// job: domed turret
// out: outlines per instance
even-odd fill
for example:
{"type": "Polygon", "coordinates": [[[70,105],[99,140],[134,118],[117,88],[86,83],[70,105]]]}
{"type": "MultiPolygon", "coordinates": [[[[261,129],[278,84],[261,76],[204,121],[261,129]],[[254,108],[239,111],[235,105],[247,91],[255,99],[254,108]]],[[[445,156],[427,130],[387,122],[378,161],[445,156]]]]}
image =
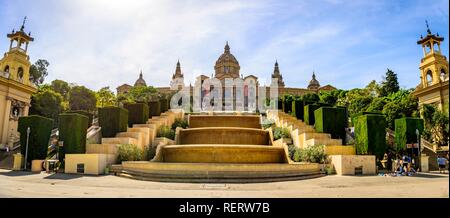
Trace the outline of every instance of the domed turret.
{"type": "Polygon", "coordinates": [[[224,49],[224,53],[220,56],[216,62],[215,67],[215,77],[219,79],[227,78],[228,77],[235,78],[239,78],[239,72],[240,68],[239,63],[232,53],[230,53],[230,47],[227,42],[224,49]]]}
{"type": "Polygon", "coordinates": [[[141,70],[139,77],[136,81],[134,85],[135,87],[140,86],[147,86],[145,80],[143,79],[143,75],[141,70]]]}
{"type": "Polygon", "coordinates": [[[313,71],[312,79],[309,84],[308,87],[308,89],[313,90],[318,90],[320,88],[320,84],[318,80],[316,80],[316,77],[314,72],[313,71]]]}

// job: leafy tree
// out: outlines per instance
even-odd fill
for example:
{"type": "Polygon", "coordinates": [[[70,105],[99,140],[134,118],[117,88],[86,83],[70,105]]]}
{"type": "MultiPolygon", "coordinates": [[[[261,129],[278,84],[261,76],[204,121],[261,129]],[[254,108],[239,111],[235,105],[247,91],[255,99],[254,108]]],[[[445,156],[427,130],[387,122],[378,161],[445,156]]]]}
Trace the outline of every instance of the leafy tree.
{"type": "Polygon", "coordinates": [[[398,81],[397,74],[391,70],[389,69],[387,69],[386,75],[382,83],[381,84],[380,92],[380,96],[386,96],[390,94],[395,93],[400,89],[398,81]]]}
{"type": "Polygon", "coordinates": [[[303,96],[303,98],[304,101],[316,102],[320,101],[320,98],[318,94],[314,93],[309,93],[303,96]]]}
{"type": "Polygon", "coordinates": [[[95,92],[83,86],[76,86],[72,88],[71,89],[69,93],[69,106],[71,110],[79,110],[90,111],[94,111],[96,107],[96,99],[95,92]]]}
{"type": "Polygon", "coordinates": [[[384,97],[380,97],[378,98],[374,98],[367,109],[368,112],[382,112],[383,108],[388,102],[388,100],[384,97]]]}
{"type": "Polygon", "coordinates": [[[49,85],[44,85],[39,87],[38,92],[32,95],[31,101],[30,114],[33,115],[38,115],[53,119],[55,121],[54,124],[57,125],[58,115],[65,110],[63,104],[63,100],[62,96],[58,93],[52,90],[49,85]]]}
{"type": "Polygon", "coordinates": [[[388,102],[383,108],[382,112],[385,116],[389,128],[393,129],[396,125],[394,123],[396,119],[404,117],[418,117],[418,99],[411,94],[411,90],[400,90],[399,92],[393,93],[386,97],[388,102]]]}
{"type": "Polygon", "coordinates": [[[440,111],[433,105],[426,104],[422,106],[421,114],[425,122],[425,126],[424,137],[426,140],[434,142],[440,146],[444,146],[448,145],[449,141],[449,119],[447,114],[440,111]]]}
{"type": "Polygon", "coordinates": [[[320,101],[327,104],[334,105],[332,106],[336,105],[337,101],[338,100],[340,95],[342,91],[343,90],[333,90],[331,91],[320,91],[319,94],[320,101]]]}
{"type": "Polygon", "coordinates": [[[43,83],[45,79],[45,78],[48,74],[47,67],[49,66],[49,62],[48,61],[43,59],[38,59],[30,68],[30,79],[34,84],[39,85],[43,83]]]}
{"type": "Polygon", "coordinates": [[[157,90],[154,88],[150,86],[135,86],[137,87],[132,87],[129,92],[130,97],[136,102],[148,102],[156,98],[157,96],[157,90]]]}
{"type": "Polygon", "coordinates": [[[344,106],[348,107],[348,111],[350,116],[354,114],[366,111],[367,109],[370,105],[373,99],[373,98],[366,89],[362,89],[356,88],[344,93],[344,97],[338,99],[336,104],[340,106],[344,106]]]}
{"type": "Polygon", "coordinates": [[[62,80],[60,80],[56,79],[51,82],[51,86],[54,91],[58,93],[67,101],[68,99],[68,94],[70,91],[70,87],[68,83],[62,80]]]}
{"type": "Polygon", "coordinates": [[[116,104],[116,98],[114,94],[110,89],[109,87],[103,87],[97,92],[96,93],[97,101],[97,105],[98,107],[113,106],[116,104]]]}
{"type": "Polygon", "coordinates": [[[365,88],[370,94],[371,96],[376,97],[380,96],[381,86],[374,80],[372,80],[365,88]]]}

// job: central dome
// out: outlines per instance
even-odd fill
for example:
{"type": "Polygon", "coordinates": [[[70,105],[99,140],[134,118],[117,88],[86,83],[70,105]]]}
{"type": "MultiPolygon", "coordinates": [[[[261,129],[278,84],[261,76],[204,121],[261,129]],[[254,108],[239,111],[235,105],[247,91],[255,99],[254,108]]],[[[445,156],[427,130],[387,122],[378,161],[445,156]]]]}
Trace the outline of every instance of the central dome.
{"type": "Polygon", "coordinates": [[[216,62],[215,67],[215,77],[220,79],[232,77],[230,78],[238,78],[239,76],[239,72],[240,68],[239,63],[233,54],[230,53],[230,48],[227,41],[224,49],[224,53],[220,56],[216,62]]]}

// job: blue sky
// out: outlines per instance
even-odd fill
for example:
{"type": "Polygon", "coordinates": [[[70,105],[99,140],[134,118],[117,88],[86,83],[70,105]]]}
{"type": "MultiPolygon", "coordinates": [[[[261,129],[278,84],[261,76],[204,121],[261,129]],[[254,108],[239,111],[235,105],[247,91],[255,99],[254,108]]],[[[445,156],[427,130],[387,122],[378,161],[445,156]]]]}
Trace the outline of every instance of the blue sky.
{"type": "Polygon", "coordinates": [[[419,64],[423,49],[415,43],[421,34],[426,35],[425,19],[429,21],[433,33],[437,32],[446,39],[442,46],[443,54],[448,57],[449,21],[448,0],[399,1],[333,0],[273,1],[269,0],[247,1],[205,1],[135,0],[131,1],[117,0],[73,0],[69,1],[51,0],[0,0],[0,35],[4,37],[0,44],[0,51],[6,51],[9,45],[6,35],[14,28],[18,30],[24,16],[28,16],[26,31],[31,31],[36,40],[28,47],[32,63],[40,58],[47,59],[50,63],[48,81],[60,79],[86,86],[95,90],[108,85],[113,89],[124,83],[133,84],[142,68],[147,85],[160,87],[168,85],[179,57],[186,82],[193,82],[196,75],[214,73],[214,63],[223,51],[224,44],[228,40],[232,51],[240,63],[242,75],[255,74],[262,82],[269,80],[275,60],[279,62],[281,71],[287,87],[306,87],[314,70],[321,85],[329,84],[342,89],[363,87],[372,80],[380,81],[388,67],[398,74],[401,87],[414,88],[419,82],[419,64]]]}

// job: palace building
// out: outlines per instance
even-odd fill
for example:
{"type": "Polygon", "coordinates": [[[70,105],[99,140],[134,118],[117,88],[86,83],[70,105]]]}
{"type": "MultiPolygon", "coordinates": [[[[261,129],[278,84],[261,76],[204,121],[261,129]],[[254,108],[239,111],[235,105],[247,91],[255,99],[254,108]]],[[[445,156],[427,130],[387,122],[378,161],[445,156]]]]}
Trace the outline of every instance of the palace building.
{"type": "Polygon", "coordinates": [[[15,142],[19,140],[19,135],[17,131],[18,125],[18,118],[21,116],[27,116],[29,111],[31,95],[37,91],[37,87],[35,85],[30,79],[30,75],[29,73],[31,65],[27,53],[29,43],[35,40],[30,33],[25,33],[25,18],[21,27],[18,31],[13,30],[6,36],[10,41],[9,49],[0,60],[0,145],[4,146],[7,145],[11,147],[15,142]]]}
{"type": "MultiPolygon", "coordinates": [[[[206,79],[215,78],[221,81],[223,89],[225,87],[224,83],[226,78],[236,79],[237,78],[241,78],[246,83],[255,83],[256,87],[256,91],[257,93],[259,84],[258,79],[255,75],[245,75],[240,72],[240,65],[236,57],[231,52],[230,46],[227,42],[224,48],[224,52],[219,57],[215,63],[214,69],[214,73],[211,77],[204,75],[197,76],[197,83],[199,80],[202,84],[206,79]]],[[[297,95],[304,95],[310,93],[317,93],[322,90],[327,91],[337,89],[330,85],[320,86],[320,84],[316,77],[315,73],[313,72],[311,80],[307,88],[297,88],[285,87],[284,79],[281,73],[278,61],[276,61],[274,67],[273,72],[271,75],[272,82],[276,81],[278,86],[278,95],[281,96],[288,94],[297,95]]],[[[170,87],[177,87],[178,90],[185,86],[184,78],[184,74],[182,73],[180,61],[177,60],[175,72],[172,76],[172,79],[169,87],[159,87],[157,88],[160,94],[170,95],[175,92],[170,87]]],[[[117,87],[117,93],[119,94],[128,92],[128,90],[133,86],[126,84],[117,87]]],[[[266,96],[269,97],[269,87],[266,91],[266,96]]],[[[193,90],[192,85],[190,85],[191,89],[191,95],[192,97],[193,90]]],[[[139,80],[143,79],[141,74],[139,80]]],[[[249,93],[246,89],[245,94],[249,93]]],[[[225,95],[225,91],[221,93],[225,95]]]]}
{"type": "Polygon", "coordinates": [[[439,109],[448,112],[449,96],[449,63],[446,57],[442,55],[440,46],[444,38],[438,35],[440,33],[432,34],[427,21],[427,34],[425,37],[421,36],[417,43],[417,44],[422,46],[424,56],[421,60],[419,67],[420,73],[420,82],[413,93],[414,96],[418,97],[420,106],[424,104],[433,104],[439,109]]]}

